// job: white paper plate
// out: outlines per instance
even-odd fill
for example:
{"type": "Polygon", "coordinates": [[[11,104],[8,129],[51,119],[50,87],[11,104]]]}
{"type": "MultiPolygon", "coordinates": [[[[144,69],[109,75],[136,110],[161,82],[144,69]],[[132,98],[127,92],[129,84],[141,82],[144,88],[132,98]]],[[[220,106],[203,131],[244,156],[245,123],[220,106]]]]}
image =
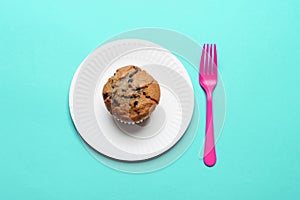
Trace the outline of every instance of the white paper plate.
{"type": "Polygon", "coordinates": [[[104,155],[118,160],[129,161],[139,161],[155,157],[165,152],[177,143],[183,135],[187,128],[191,119],[194,107],[194,93],[191,81],[184,67],[175,56],[168,51],[152,43],[142,40],[129,39],[116,41],[104,45],[98,48],[87,57],[80,66],[75,74],[71,85],[69,97],[70,112],[77,131],[86,143],[94,149],[104,155]],[[108,79],[115,71],[118,68],[127,65],[137,65],[144,69],[154,77],[159,83],[161,87],[161,100],[159,104],[149,120],[141,126],[133,125],[125,125],[114,120],[106,109],[102,99],[102,87],[108,79]]]}

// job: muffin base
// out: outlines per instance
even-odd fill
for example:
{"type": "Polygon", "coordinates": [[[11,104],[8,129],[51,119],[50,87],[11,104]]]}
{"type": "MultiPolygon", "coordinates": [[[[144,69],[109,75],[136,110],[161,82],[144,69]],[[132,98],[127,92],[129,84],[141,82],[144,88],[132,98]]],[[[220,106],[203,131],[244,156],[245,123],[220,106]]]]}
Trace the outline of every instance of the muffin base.
{"type": "Polygon", "coordinates": [[[150,117],[151,116],[147,116],[142,119],[138,121],[125,121],[120,119],[113,115],[113,118],[122,123],[132,125],[138,124],[142,123],[142,122],[150,117]]]}

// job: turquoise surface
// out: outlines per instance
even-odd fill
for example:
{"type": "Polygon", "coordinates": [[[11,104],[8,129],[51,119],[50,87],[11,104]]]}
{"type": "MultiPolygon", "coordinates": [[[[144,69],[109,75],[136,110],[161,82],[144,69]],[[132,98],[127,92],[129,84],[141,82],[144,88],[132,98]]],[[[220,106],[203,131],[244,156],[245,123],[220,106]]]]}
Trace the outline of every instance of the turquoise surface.
{"type": "Polygon", "coordinates": [[[300,59],[299,38],[300,3],[296,0],[278,1],[220,1],[185,1],[179,2],[169,1],[81,1],[15,1],[1,0],[0,5],[0,122],[0,199],[131,199],[261,199],[299,199],[300,164],[299,157],[300,153],[299,115],[300,111],[299,104],[300,100],[298,78],[300,71],[299,63],[300,59]],[[68,90],[74,72],[82,60],[103,41],[120,32],[141,27],[159,27],[175,30],[187,35],[200,43],[215,42],[218,46],[218,57],[227,97],[227,114],[223,133],[217,145],[218,162],[214,168],[207,168],[197,157],[203,134],[198,134],[195,141],[183,156],[172,165],[155,173],[133,175],[116,171],[101,164],[87,153],[74,129],[68,113],[68,90]]]}

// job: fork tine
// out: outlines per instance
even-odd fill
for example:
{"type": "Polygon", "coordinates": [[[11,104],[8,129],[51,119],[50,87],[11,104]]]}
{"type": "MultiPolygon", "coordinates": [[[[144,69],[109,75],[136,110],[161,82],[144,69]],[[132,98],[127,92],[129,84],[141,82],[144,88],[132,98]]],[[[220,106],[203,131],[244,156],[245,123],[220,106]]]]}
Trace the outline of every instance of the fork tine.
{"type": "Polygon", "coordinates": [[[208,60],[209,62],[209,46],[210,45],[206,44],[206,51],[205,56],[206,54],[205,59],[205,67],[204,71],[206,74],[209,73],[209,65],[208,67],[209,63],[208,60]]]}
{"type": "Polygon", "coordinates": [[[214,44],[214,71],[216,75],[218,74],[218,70],[217,57],[217,53],[216,44],[214,44]]]}
{"type": "Polygon", "coordinates": [[[202,53],[200,63],[200,73],[203,74],[204,72],[204,62],[205,48],[205,44],[204,44],[202,49],[202,53]]]}
{"type": "Polygon", "coordinates": [[[212,44],[208,45],[210,46],[209,49],[210,53],[209,60],[210,64],[209,62],[209,68],[207,69],[209,69],[208,73],[211,74],[213,74],[213,66],[212,51],[212,44]]]}

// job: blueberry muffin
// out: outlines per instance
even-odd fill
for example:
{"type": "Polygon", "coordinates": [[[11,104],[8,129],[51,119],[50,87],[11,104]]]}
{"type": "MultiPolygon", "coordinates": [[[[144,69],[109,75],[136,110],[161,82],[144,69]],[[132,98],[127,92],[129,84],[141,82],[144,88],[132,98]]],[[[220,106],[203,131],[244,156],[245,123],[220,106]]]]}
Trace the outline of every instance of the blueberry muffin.
{"type": "Polygon", "coordinates": [[[123,122],[132,124],[141,122],[145,119],[148,118],[158,104],[160,99],[160,88],[158,82],[150,75],[145,71],[136,66],[130,65],[132,66],[126,66],[118,69],[114,75],[107,82],[104,86],[102,94],[105,105],[109,112],[117,119],[123,122]]]}

